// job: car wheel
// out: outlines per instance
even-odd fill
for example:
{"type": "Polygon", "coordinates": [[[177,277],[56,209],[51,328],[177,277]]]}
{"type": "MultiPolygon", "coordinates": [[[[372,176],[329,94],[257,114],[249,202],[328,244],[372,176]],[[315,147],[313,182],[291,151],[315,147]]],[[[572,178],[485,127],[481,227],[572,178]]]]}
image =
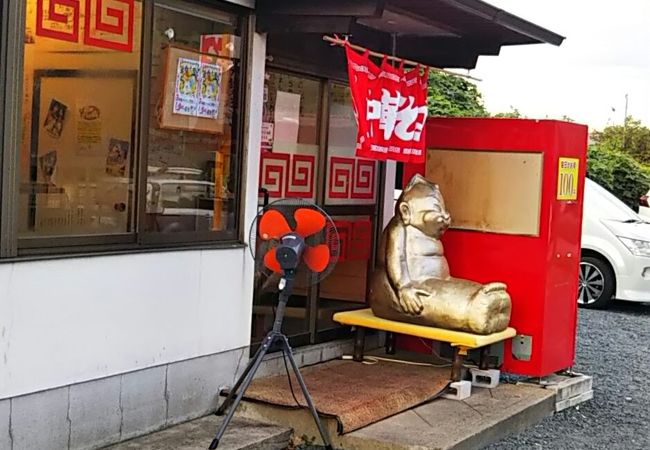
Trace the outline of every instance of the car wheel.
{"type": "Polygon", "coordinates": [[[615,279],[613,271],[608,264],[601,259],[589,256],[581,257],[578,286],[578,305],[585,308],[602,309],[607,308],[614,294],[615,279]]]}

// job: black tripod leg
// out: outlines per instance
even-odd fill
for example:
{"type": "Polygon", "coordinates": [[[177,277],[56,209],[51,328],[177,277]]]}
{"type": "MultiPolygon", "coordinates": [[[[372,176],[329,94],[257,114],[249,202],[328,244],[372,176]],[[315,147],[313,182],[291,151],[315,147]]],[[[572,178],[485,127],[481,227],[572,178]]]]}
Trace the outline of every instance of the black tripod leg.
{"type": "Polygon", "coordinates": [[[215,413],[215,415],[219,416],[223,415],[232,403],[240,387],[248,374],[251,370],[263,347],[261,344],[248,364],[246,368],[230,391],[227,397],[219,407],[215,413]]]}
{"type": "Polygon", "coordinates": [[[226,415],[209,447],[210,450],[215,450],[217,447],[242,398],[247,389],[252,381],[255,374],[268,350],[272,345],[274,340],[279,336],[273,333],[268,335],[267,335],[254,360],[250,369],[246,375],[241,377],[244,381],[236,383],[241,386],[236,397],[226,415]]]}
{"type": "Polygon", "coordinates": [[[317,412],[312,399],[309,393],[303,378],[294,359],[291,347],[286,336],[282,335],[283,345],[293,370],[299,383],[304,396],[308,404],[309,408],[318,428],[326,449],[332,450],[331,442],[327,431],[324,427],[317,412]]]}

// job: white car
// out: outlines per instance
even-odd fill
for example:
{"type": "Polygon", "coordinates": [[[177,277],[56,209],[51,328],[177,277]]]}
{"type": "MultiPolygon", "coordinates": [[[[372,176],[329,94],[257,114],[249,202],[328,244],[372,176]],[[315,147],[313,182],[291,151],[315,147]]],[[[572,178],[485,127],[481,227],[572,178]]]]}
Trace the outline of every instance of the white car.
{"type": "Polygon", "coordinates": [[[650,302],[650,224],[607,190],[591,180],[587,179],[585,187],[582,235],[582,253],[579,276],[578,304],[582,307],[591,308],[606,308],[612,299],[640,302],[650,302]]]}

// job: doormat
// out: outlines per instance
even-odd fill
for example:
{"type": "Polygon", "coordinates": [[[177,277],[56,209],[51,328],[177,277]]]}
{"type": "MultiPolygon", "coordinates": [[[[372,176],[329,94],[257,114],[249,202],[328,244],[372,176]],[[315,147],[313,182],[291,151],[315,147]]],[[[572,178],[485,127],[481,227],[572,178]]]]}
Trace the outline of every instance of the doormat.
{"type": "MultiPolygon", "coordinates": [[[[336,418],[339,434],[344,434],[382,420],[431,400],[442,394],[449,383],[449,368],[440,368],[399,363],[379,360],[376,364],[366,364],[344,360],[335,360],[300,369],[319,414],[336,418]]],[[[295,376],[291,374],[292,394],[286,374],[255,379],[244,395],[245,399],[277,406],[293,408],[308,408],[295,376]]]]}

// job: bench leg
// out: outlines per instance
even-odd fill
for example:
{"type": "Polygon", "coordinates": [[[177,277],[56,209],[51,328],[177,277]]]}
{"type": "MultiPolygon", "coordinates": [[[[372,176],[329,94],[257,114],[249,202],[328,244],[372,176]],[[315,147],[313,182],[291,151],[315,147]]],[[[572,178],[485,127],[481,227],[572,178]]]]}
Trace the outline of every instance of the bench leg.
{"type": "Polygon", "coordinates": [[[354,349],[353,360],[357,362],[362,362],[364,358],[365,336],[365,328],[361,327],[357,327],[356,330],[354,345],[354,349]]]}
{"type": "Polygon", "coordinates": [[[454,348],[454,355],[452,364],[451,379],[452,382],[456,382],[461,381],[462,368],[464,359],[467,354],[467,349],[458,346],[454,348]]]}
{"type": "Polygon", "coordinates": [[[480,350],[479,369],[482,370],[489,370],[490,345],[483,347],[480,350]]]}
{"type": "Polygon", "coordinates": [[[395,334],[391,332],[387,332],[386,334],[385,349],[385,353],[390,355],[394,355],[396,353],[395,344],[396,339],[395,334]]]}

